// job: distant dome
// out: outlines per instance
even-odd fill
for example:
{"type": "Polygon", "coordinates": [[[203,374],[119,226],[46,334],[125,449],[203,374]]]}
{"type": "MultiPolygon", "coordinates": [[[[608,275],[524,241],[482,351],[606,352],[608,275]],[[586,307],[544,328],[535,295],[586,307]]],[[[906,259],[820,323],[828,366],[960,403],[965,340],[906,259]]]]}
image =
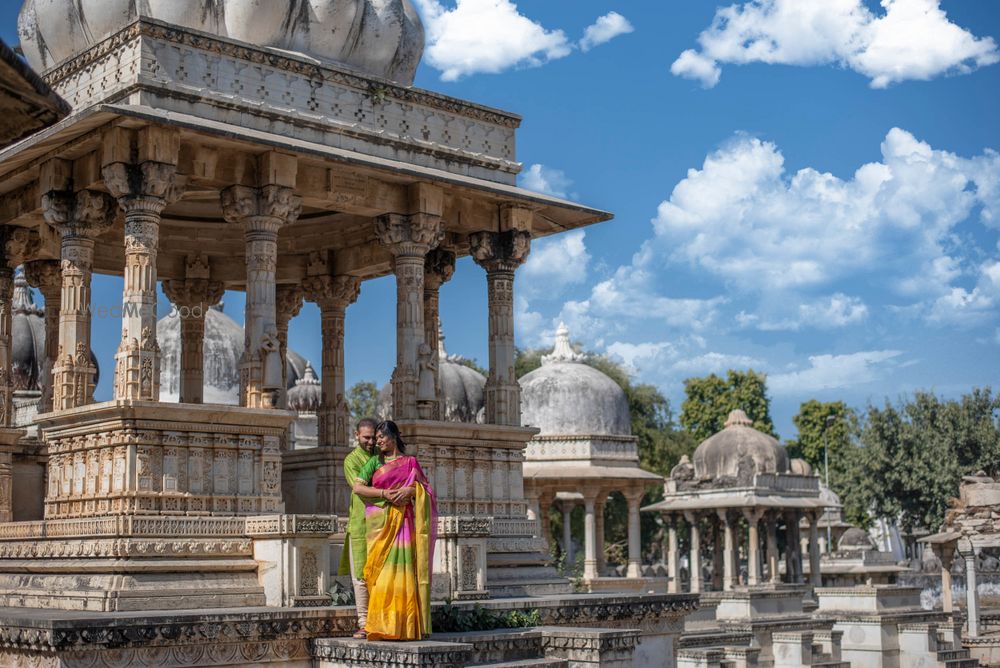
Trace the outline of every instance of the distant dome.
{"type": "MultiPolygon", "coordinates": [[[[446,351],[444,343],[445,337],[439,332],[438,354],[439,358],[439,375],[444,413],[443,420],[450,422],[481,423],[485,420],[484,399],[485,376],[469,366],[463,363],[464,358],[459,355],[449,355],[446,351]]],[[[378,401],[379,414],[383,417],[390,417],[392,408],[392,396],[391,383],[386,383],[380,391],[378,401]]]]}
{"type": "Polygon", "coordinates": [[[838,551],[847,552],[869,551],[876,550],[877,546],[869,534],[865,531],[856,527],[851,527],[844,532],[841,537],[838,544],[838,551]]]}
{"type": "Polygon", "coordinates": [[[838,494],[821,482],[820,485],[819,499],[827,505],[825,507],[830,508],[837,507],[838,509],[843,506],[841,500],[838,494]]]}
{"type": "Polygon", "coordinates": [[[753,428],[752,422],[742,410],[734,410],[729,414],[723,430],[703,441],[694,452],[693,459],[696,478],[703,480],[714,479],[725,476],[738,478],[742,461],[745,469],[752,465],[752,472],[759,473],[789,473],[789,461],[786,450],[776,439],[753,428]]]}
{"type": "MultiPolygon", "coordinates": [[[[224,312],[219,304],[208,309],[205,314],[205,332],[203,346],[204,403],[239,405],[240,365],[244,350],[244,329],[224,312]]],[[[180,317],[167,315],[157,321],[157,340],[161,350],[161,401],[179,401],[180,387],[180,317]]],[[[304,374],[308,361],[296,352],[288,350],[286,354],[286,366],[287,386],[290,390],[304,374]]]]}
{"type": "Polygon", "coordinates": [[[569,331],[563,323],[559,325],[552,354],[543,357],[542,366],[520,378],[522,424],[540,429],[540,435],[631,435],[631,420],[627,397],[621,387],[607,375],[581,361],[581,355],[574,352],[570,344],[569,331]]]}
{"type": "Polygon", "coordinates": [[[411,85],[424,48],[424,31],[420,20],[410,0],[142,0],[25,0],[18,18],[18,32],[25,57],[33,68],[42,71],[82,52],[135,20],[139,14],[173,24],[257,45],[297,52],[325,61],[333,61],[368,74],[411,85]]]}
{"type": "Polygon", "coordinates": [[[304,370],[303,377],[297,380],[292,388],[287,391],[287,408],[299,412],[316,413],[322,405],[322,393],[321,384],[315,373],[311,364],[307,362],[304,370]]]}
{"type": "Polygon", "coordinates": [[[792,458],[789,463],[789,469],[792,474],[806,476],[813,476],[813,471],[812,467],[806,460],[799,458],[792,458]]]}
{"type": "MultiPolygon", "coordinates": [[[[12,378],[14,391],[40,392],[41,375],[45,360],[46,333],[44,315],[44,308],[35,303],[34,292],[28,283],[22,271],[15,273],[12,306],[11,339],[11,358],[12,378]]],[[[95,386],[99,380],[99,365],[92,350],[89,358],[97,371],[94,378],[95,386]]]]}

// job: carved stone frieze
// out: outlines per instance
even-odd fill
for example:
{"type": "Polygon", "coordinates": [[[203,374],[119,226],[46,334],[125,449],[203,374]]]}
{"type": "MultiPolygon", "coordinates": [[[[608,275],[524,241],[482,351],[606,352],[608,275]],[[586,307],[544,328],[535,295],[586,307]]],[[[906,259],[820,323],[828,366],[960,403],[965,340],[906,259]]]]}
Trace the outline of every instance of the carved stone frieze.
{"type": "Polygon", "coordinates": [[[257,229],[275,232],[283,225],[294,222],[301,211],[302,199],[290,188],[274,185],[268,185],[263,187],[233,186],[222,191],[221,200],[224,218],[229,222],[243,224],[248,231],[257,229]]]}
{"type": "Polygon", "coordinates": [[[440,216],[422,213],[415,214],[385,214],[375,219],[375,233],[380,242],[387,247],[394,256],[418,256],[423,264],[424,257],[429,250],[436,248],[444,237],[444,229],[440,216]]]}
{"type": "Polygon", "coordinates": [[[53,191],[42,195],[42,205],[43,215],[47,223],[51,225],[63,236],[94,238],[109,229],[114,220],[117,205],[114,199],[106,193],[90,190],[82,190],[75,193],[63,191],[53,191]]]}

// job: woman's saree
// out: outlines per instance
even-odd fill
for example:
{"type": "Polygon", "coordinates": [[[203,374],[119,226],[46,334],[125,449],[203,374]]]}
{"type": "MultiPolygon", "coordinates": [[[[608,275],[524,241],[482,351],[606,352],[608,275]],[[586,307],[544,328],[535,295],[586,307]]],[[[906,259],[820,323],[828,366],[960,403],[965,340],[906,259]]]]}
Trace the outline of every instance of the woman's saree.
{"type": "Polygon", "coordinates": [[[401,509],[387,503],[382,506],[366,503],[367,553],[364,575],[369,591],[369,603],[366,630],[369,640],[418,640],[430,634],[430,582],[437,520],[436,503],[433,491],[415,457],[404,456],[380,467],[372,477],[371,486],[381,489],[391,489],[414,486],[416,494],[412,502],[401,509]]]}

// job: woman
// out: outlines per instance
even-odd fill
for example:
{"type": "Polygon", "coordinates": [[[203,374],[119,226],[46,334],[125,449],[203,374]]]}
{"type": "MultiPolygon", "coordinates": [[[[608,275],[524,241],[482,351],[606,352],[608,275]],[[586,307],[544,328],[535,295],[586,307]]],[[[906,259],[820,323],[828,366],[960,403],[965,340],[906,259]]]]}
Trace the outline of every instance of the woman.
{"type": "Polygon", "coordinates": [[[368,616],[365,628],[354,636],[371,640],[418,640],[430,634],[430,575],[436,529],[436,503],[433,491],[415,457],[405,455],[405,444],[395,423],[385,420],[376,427],[377,454],[372,456],[358,474],[352,490],[366,501],[367,553],[364,574],[369,592],[368,616]]]}

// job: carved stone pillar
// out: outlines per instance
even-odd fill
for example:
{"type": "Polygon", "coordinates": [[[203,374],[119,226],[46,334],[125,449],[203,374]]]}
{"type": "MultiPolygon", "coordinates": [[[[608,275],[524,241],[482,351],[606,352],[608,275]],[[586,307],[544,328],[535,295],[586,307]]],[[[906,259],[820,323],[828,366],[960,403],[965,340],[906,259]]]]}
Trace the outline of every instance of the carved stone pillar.
{"type": "MultiPolygon", "coordinates": [[[[456,259],[455,253],[438,247],[428,253],[425,261],[424,284],[424,340],[434,355],[438,354],[440,344],[439,337],[440,328],[439,303],[440,287],[453,276],[456,259]]],[[[436,400],[433,405],[432,419],[439,420],[444,419],[439,369],[435,364],[434,369],[434,383],[436,400]]]]}
{"type": "Polygon", "coordinates": [[[515,270],[526,260],[530,250],[531,232],[514,229],[504,232],[479,232],[470,236],[470,251],[476,262],[487,271],[489,312],[489,375],[484,391],[487,424],[520,425],[520,390],[514,370],[515,360],[514,333],[514,296],[513,291],[515,270]]]}
{"type": "Polygon", "coordinates": [[[233,186],[222,191],[221,198],[224,216],[228,222],[243,226],[246,247],[246,272],[245,351],[241,372],[241,404],[253,408],[274,408],[281,388],[283,361],[280,356],[277,326],[275,277],[277,260],[277,234],[282,226],[295,220],[301,210],[301,198],[294,194],[291,188],[275,185],[267,185],[262,187],[233,186]]]}
{"type": "Polygon", "coordinates": [[[761,511],[756,509],[744,509],[743,514],[748,524],[748,541],[747,545],[748,567],[748,585],[758,585],[761,579],[760,556],[759,523],[761,516],[761,511]]]}
{"type": "Polygon", "coordinates": [[[680,593],[679,564],[678,536],[677,531],[677,517],[671,514],[667,517],[668,529],[668,550],[667,554],[668,584],[668,593],[680,593]]]}
{"type": "MultiPolygon", "coordinates": [[[[111,161],[102,168],[104,182],[124,213],[124,231],[125,253],[121,343],[115,357],[114,398],[121,400],[159,401],[160,350],[156,337],[157,309],[157,262],[160,216],[167,204],[178,196],[176,175],[177,135],[166,131],[159,133],[145,132],[138,142],[140,152],[153,150],[150,159],[132,163],[129,156],[115,155],[122,147],[110,147],[112,158],[123,157],[124,161],[111,161]]],[[[117,141],[116,134],[106,141],[117,141]]]]}
{"type": "Polygon", "coordinates": [[[114,199],[102,192],[84,190],[79,192],[53,191],[43,195],[42,203],[45,220],[61,234],[61,262],[62,284],[59,316],[58,359],[53,368],[53,410],[60,411],[91,403],[93,399],[95,367],[90,357],[91,317],[90,309],[94,238],[112,225],[116,207],[114,199]]]}
{"type": "Polygon", "coordinates": [[[942,611],[950,614],[954,612],[954,608],[952,586],[952,571],[955,548],[954,544],[939,544],[933,548],[941,563],[942,599],[942,611]]]}
{"type": "Polygon", "coordinates": [[[690,584],[689,591],[692,593],[699,593],[702,589],[701,556],[700,525],[699,527],[700,518],[698,514],[693,512],[685,512],[684,517],[689,524],[690,534],[690,584]]]}
{"type": "Polygon", "coordinates": [[[594,579],[598,576],[597,567],[596,536],[596,515],[595,501],[593,497],[585,494],[584,499],[584,560],[583,575],[584,579],[594,579]]]}
{"type": "Polygon", "coordinates": [[[298,314],[303,304],[303,291],[300,285],[284,285],[276,287],[276,323],[281,363],[282,379],[278,402],[280,408],[287,408],[287,387],[288,383],[287,372],[288,329],[290,320],[298,314]]]}
{"type": "MultiPolygon", "coordinates": [[[[378,217],[375,222],[375,230],[379,239],[393,255],[397,290],[397,363],[392,375],[393,414],[396,419],[418,419],[418,387],[421,372],[434,374],[429,366],[420,364],[421,346],[426,344],[424,338],[424,266],[427,253],[439,244],[444,234],[440,216],[422,213],[408,215],[388,214],[378,217]]],[[[437,350],[431,352],[436,360],[437,350]]]]}
{"type": "Polygon", "coordinates": [[[607,497],[607,493],[602,490],[598,495],[595,501],[595,535],[598,576],[601,577],[605,576],[606,568],[605,539],[605,518],[604,513],[607,497]]]}
{"type": "Polygon", "coordinates": [[[205,321],[207,310],[219,302],[225,292],[222,282],[210,280],[210,270],[206,259],[201,256],[187,257],[185,279],[166,280],[162,282],[164,293],[175,306],[175,317],[180,317],[180,373],[179,402],[184,403],[202,403],[204,399],[204,343],[205,321]]]}
{"type": "Polygon", "coordinates": [[[572,514],[574,503],[569,501],[564,500],[561,504],[563,536],[562,545],[564,560],[564,567],[568,570],[573,570],[575,559],[572,536],[572,514]]]}
{"type": "Polygon", "coordinates": [[[45,357],[41,366],[40,379],[41,396],[39,400],[38,413],[47,413],[53,409],[53,383],[52,372],[58,356],[59,348],[59,318],[61,307],[62,278],[58,260],[36,260],[25,263],[25,276],[31,286],[38,288],[44,298],[45,337],[45,357]]]}
{"type": "Polygon", "coordinates": [[[625,492],[628,511],[628,562],[626,576],[630,578],[641,578],[641,535],[640,506],[644,493],[644,489],[635,489],[625,492]]]}
{"type": "Polygon", "coordinates": [[[821,560],[819,548],[819,519],[821,515],[820,511],[816,511],[808,514],[809,526],[809,536],[808,549],[810,568],[810,582],[813,587],[822,587],[821,568],[821,560]]]}
{"type": "Polygon", "coordinates": [[[974,550],[971,546],[964,554],[966,569],[967,635],[972,638],[978,637],[980,630],[980,604],[978,591],[976,555],[974,550]]]}
{"type": "MultiPolygon", "coordinates": [[[[12,238],[13,228],[3,228],[3,244],[0,250],[3,254],[0,258],[0,428],[11,427],[13,420],[13,381],[11,364],[12,360],[12,321],[14,278],[16,259],[12,258],[11,246],[15,245],[12,238]]],[[[0,502],[0,517],[3,513],[2,500],[0,502]]]]}
{"type": "Polygon", "coordinates": [[[727,510],[719,510],[717,513],[723,528],[723,590],[728,592],[732,590],[736,581],[736,565],[734,559],[734,547],[735,543],[734,526],[734,522],[727,510]]]}
{"type": "Polygon", "coordinates": [[[769,576],[769,581],[773,584],[780,583],[779,560],[777,541],[777,520],[776,515],[772,512],[768,512],[765,518],[766,530],[766,553],[769,576]]]}
{"type": "Polygon", "coordinates": [[[358,298],[360,290],[360,279],[350,276],[319,275],[306,277],[302,285],[305,298],[317,304],[321,312],[322,357],[321,375],[322,403],[318,418],[318,438],[320,447],[339,446],[348,447],[350,437],[350,412],[346,401],[344,340],[345,332],[344,328],[346,308],[358,298]]]}

